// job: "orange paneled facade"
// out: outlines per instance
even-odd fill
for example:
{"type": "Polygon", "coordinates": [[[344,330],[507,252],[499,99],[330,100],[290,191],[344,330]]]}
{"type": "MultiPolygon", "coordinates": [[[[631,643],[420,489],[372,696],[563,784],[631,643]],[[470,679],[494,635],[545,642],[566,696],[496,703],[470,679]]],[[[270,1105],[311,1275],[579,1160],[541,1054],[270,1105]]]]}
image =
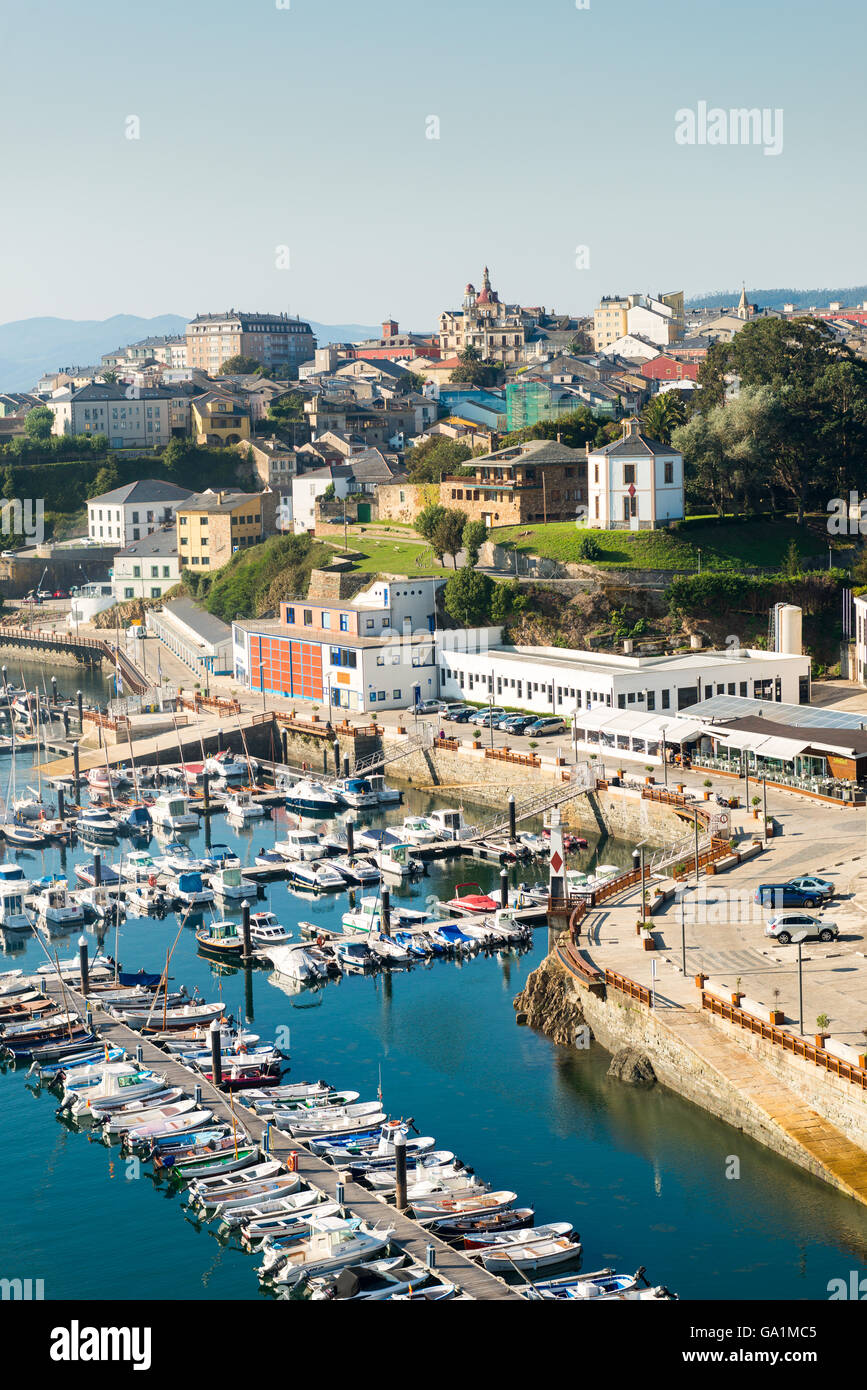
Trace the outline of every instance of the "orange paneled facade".
{"type": "Polygon", "coordinates": [[[253,634],[250,640],[251,668],[250,672],[251,688],[298,698],[321,700],[324,693],[321,644],[253,634]]]}

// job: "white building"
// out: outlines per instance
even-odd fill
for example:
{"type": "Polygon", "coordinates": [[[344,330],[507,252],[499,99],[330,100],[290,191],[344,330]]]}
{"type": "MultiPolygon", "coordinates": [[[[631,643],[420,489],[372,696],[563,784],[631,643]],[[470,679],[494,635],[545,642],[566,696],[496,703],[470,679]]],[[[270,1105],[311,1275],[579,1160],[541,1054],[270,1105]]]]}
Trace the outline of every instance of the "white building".
{"type": "Polygon", "coordinates": [[[63,389],[55,392],[45,403],[53,412],[55,417],[52,433],[59,435],[101,435],[107,438],[112,448],[165,446],[172,438],[171,393],[161,388],[92,382],[78,389],[63,389]]]}
{"type": "Polygon", "coordinates": [[[854,632],[856,653],[855,668],[855,678],[863,684],[867,684],[867,594],[854,597],[855,632],[854,632]]]}
{"type": "Polygon", "coordinates": [[[168,524],[133,542],[115,556],[113,566],[112,585],[116,603],[125,602],[138,598],[159,598],[181,580],[176,527],[168,524]]]}
{"type": "Polygon", "coordinates": [[[166,525],[173,523],[175,512],[179,505],[193,494],[189,490],[159,479],[142,479],[101,495],[88,501],[88,534],[91,540],[115,543],[120,549],[166,525]]]}
{"type": "Polygon", "coordinates": [[[347,465],[327,465],[297,475],[291,479],[292,511],[292,524],[296,535],[314,531],[316,522],[315,511],[317,499],[323,496],[333,483],[335,498],[344,498],[349,494],[353,480],[352,468],[347,465]]]}
{"type": "Polygon", "coordinates": [[[603,529],[653,529],[684,517],[684,468],[682,455],[671,447],[652,440],[642,433],[638,418],[624,419],[622,438],[602,448],[588,451],[588,526],[603,529]]]}
{"type": "Polygon", "coordinates": [[[659,356],[659,348],[657,344],[651,343],[644,338],[627,333],[599,350],[599,356],[617,356],[629,359],[641,359],[649,361],[659,356]]]}
{"type": "Polygon", "coordinates": [[[671,306],[655,299],[648,298],[640,303],[633,304],[627,311],[626,317],[628,333],[664,346],[674,342],[677,336],[675,317],[671,306]]]}
{"type": "Polygon", "coordinates": [[[488,643],[483,629],[480,640],[473,641],[475,634],[440,633],[438,640],[441,696],[481,704],[491,701],[497,706],[571,718],[579,711],[605,707],[649,715],[676,713],[714,695],[730,695],[792,704],[807,703],[810,697],[810,658],[804,655],[746,649],[653,656],[568,651],[556,648],[508,647],[498,637],[488,643]],[[467,639],[468,651],[455,646],[455,637],[467,639]]]}

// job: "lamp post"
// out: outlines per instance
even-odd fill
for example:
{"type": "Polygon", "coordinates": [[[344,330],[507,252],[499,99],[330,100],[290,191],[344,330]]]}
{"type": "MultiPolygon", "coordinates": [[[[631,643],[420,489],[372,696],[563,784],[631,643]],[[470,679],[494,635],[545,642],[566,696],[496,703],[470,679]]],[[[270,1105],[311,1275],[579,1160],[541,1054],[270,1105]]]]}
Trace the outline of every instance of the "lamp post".
{"type": "Polygon", "coordinates": [[[799,1031],[802,1036],[804,1032],[803,985],[803,972],[802,949],[803,942],[807,937],[807,931],[802,931],[792,935],[792,941],[797,944],[798,950],[798,980],[799,1002],[799,1031]]]}
{"type": "Polygon", "coordinates": [[[702,552],[700,547],[697,547],[698,573],[699,575],[701,572],[701,562],[702,552]]]}
{"type": "Polygon", "coordinates": [[[680,907],[681,940],[682,958],[682,972],[685,978],[687,973],[686,954],[685,913],[685,892],[689,891],[688,886],[684,886],[681,896],[680,907]]]}
{"type": "Polygon", "coordinates": [[[763,811],[763,839],[767,840],[767,800],[766,777],[762,776],[762,783],[763,811]]]}
{"type": "Polygon", "coordinates": [[[664,776],[664,785],[666,789],[668,784],[667,779],[667,759],[666,740],[667,724],[660,725],[662,736],[662,756],[664,776]]]}

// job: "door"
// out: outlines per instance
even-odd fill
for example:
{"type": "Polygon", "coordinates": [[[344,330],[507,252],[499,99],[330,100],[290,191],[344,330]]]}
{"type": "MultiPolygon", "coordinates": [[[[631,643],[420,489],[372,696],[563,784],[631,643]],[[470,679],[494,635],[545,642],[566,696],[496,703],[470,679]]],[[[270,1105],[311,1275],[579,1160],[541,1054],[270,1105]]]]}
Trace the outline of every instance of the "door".
{"type": "Polygon", "coordinates": [[[357,518],[359,523],[368,523],[371,519],[371,504],[368,502],[359,502],[357,508],[357,518]]]}

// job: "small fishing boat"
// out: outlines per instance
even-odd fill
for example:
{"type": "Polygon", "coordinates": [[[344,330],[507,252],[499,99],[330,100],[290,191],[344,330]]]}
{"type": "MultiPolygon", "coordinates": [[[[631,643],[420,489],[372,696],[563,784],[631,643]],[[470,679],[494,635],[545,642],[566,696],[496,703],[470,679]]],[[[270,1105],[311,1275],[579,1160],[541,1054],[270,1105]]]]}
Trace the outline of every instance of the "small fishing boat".
{"type": "Polygon", "coordinates": [[[275,1176],[284,1171],[283,1166],[279,1161],[271,1159],[262,1161],[247,1168],[239,1174],[217,1176],[192,1182],[189,1189],[191,1200],[198,1200],[205,1206],[207,1196],[218,1198],[222,1195],[232,1195],[250,1185],[275,1176]]]}
{"type": "Polygon", "coordinates": [[[477,947],[479,943],[458,927],[455,923],[445,922],[430,929],[434,939],[440,942],[448,952],[459,954],[465,953],[477,947]]]}
{"type": "Polygon", "coordinates": [[[153,863],[156,869],[175,875],[185,872],[207,873],[213,869],[215,863],[211,859],[195,856],[189,846],[183,840],[175,839],[168,844],[164,854],[154,859],[153,863]]]}
{"type": "Polygon", "coordinates": [[[238,1223],[247,1218],[240,1213],[245,1209],[255,1206],[260,1210],[274,1201],[280,1201],[297,1190],[301,1180],[299,1174],[282,1172],[267,1178],[251,1182],[244,1182],[245,1172],[236,1175],[239,1181],[233,1185],[230,1178],[226,1180],[229,1186],[218,1194],[207,1192],[199,1196],[197,1184],[191,1190],[191,1200],[205,1209],[223,1217],[235,1210],[239,1212],[238,1223]]]}
{"type": "Polygon", "coordinates": [[[476,915],[496,912],[501,905],[500,901],[487,894],[482,893],[478,883],[465,883],[457,885],[454,897],[445,904],[449,911],[461,915],[476,915]],[[460,890],[473,888],[477,891],[471,894],[460,890]]]}
{"type": "Polygon", "coordinates": [[[375,967],[376,959],[364,942],[341,941],[335,944],[335,953],[343,970],[351,972],[362,972],[375,967]]]}
{"type": "MultiPolygon", "coordinates": [[[[94,885],[97,880],[97,870],[94,860],[73,866],[76,880],[87,885],[94,885]]],[[[109,864],[99,864],[99,879],[102,884],[116,886],[122,882],[118,869],[114,866],[109,864]]]]}
{"type": "Polygon", "coordinates": [[[282,870],[285,865],[284,857],[277,851],[273,849],[269,850],[263,847],[256,853],[254,861],[255,865],[259,867],[268,868],[278,871],[282,870]]]}
{"type": "Polygon", "coordinates": [[[326,861],[298,860],[284,860],[290,883],[314,891],[342,891],[345,886],[345,880],[338,870],[326,861]]]}
{"type": "Polygon", "coordinates": [[[311,1221],[334,1216],[346,1217],[345,1208],[328,1199],[317,1189],[303,1190],[282,1200],[279,1209],[254,1217],[249,1215],[240,1223],[239,1238],[246,1249],[251,1250],[260,1245],[279,1250],[281,1241],[286,1237],[294,1240],[310,1229],[311,1221]]]}
{"type": "Polygon", "coordinates": [[[245,1105],[252,1108],[256,1114],[265,1117],[297,1114],[322,1108],[343,1107],[359,1101],[359,1092],[350,1090],[323,1093],[310,1097],[300,1097],[288,1100],[257,1098],[251,1101],[248,1094],[245,1098],[245,1105]]]}
{"type": "Polygon", "coordinates": [[[134,1028],[142,1028],[148,1025],[148,1031],[156,1031],[157,1027],[167,1030],[181,1029],[207,1023],[223,1014],[227,1006],[223,1002],[211,1004],[198,1004],[194,1003],[162,1009],[143,1010],[124,1014],[124,1021],[134,1028]]]}
{"type": "Polygon", "coordinates": [[[670,1300],[674,1297],[662,1286],[648,1287],[642,1268],[633,1275],[619,1275],[609,1268],[592,1273],[567,1275],[556,1279],[537,1282],[524,1289],[525,1295],[532,1299],[558,1300],[562,1301],[594,1299],[609,1301],[653,1299],[670,1300]]]}
{"type": "Polygon", "coordinates": [[[65,880],[61,880],[46,888],[32,899],[34,908],[40,921],[49,926],[60,927],[74,926],[85,921],[85,913],[83,905],[75,900],[69,890],[65,880]]]}
{"type": "Polygon", "coordinates": [[[149,1106],[142,1104],[137,1109],[112,1113],[102,1124],[103,1135],[120,1135],[138,1127],[153,1122],[170,1120],[194,1111],[198,1103],[192,1098],[183,1096],[178,1100],[158,1105],[149,1106]]]}
{"type": "Polygon", "coordinates": [[[237,960],[243,952],[244,942],[239,926],[231,921],[219,920],[209,924],[196,931],[195,935],[200,951],[220,959],[237,960]]]}
{"type": "Polygon", "coordinates": [[[258,769],[258,762],[254,759],[239,759],[227,749],[217,754],[206,758],[204,768],[211,775],[229,781],[252,777],[258,769]]]}
{"type": "Polygon", "coordinates": [[[412,876],[423,872],[423,866],[411,853],[413,846],[407,843],[384,844],[381,848],[373,851],[371,857],[382,873],[400,878],[412,876]]]}
{"type": "Polygon", "coordinates": [[[210,875],[210,883],[214,893],[223,900],[236,901],[258,897],[258,885],[253,881],[243,877],[239,868],[221,868],[210,875]]]}
{"type": "Polygon", "coordinates": [[[146,850],[133,850],[122,860],[121,867],[122,877],[127,881],[135,884],[148,883],[153,879],[154,884],[160,867],[155,862],[152,856],[146,850]]]}
{"type": "Polygon", "coordinates": [[[379,883],[381,879],[381,871],[365,857],[350,857],[346,855],[339,855],[330,859],[330,863],[342,876],[348,884],[358,884],[379,883]]]}
{"type": "Polygon", "coordinates": [[[357,1103],[343,1107],[327,1108],[322,1112],[311,1111],[285,1121],[286,1130],[293,1138],[302,1140],[306,1137],[330,1140],[337,1136],[347,1135],[381,1125],[386,1118],[379,1101],[357,1103]]]}
{"type": "Polygon", "coordinates": [[[191,810],[188,798],[175,792],[165,792],[158,797],[151,808],[151,816],[154,826],[173,831],[186,828],[197,828],[199,823],[198,815],[191,810]]]}
{"type": "Polygon", "coordinates": [[[391,1299],[394,1295],[425,1285],[432,1275],[427,1267],[413,1263],[405,1264],[405,1256],[344,1267],[336,1276],[321,1276],[308,1281],[309,1297],[313,1300],[358,1301],[381,1301],[391,1299]]]}
{"type": "Polygon", "coordinates": [[[332,784],[332,789],[339,800],[346,806],[356,809],[375,807],[379,805],[379,798],[365,778],[351,778],[339,779],[332,784]]]}
{"type": "Polygon", "coordinates": [[[300,945],[282,945],[261,947],[258,953],[267,958],[279,973],[305,984],[313,984],[324,978],[324,973],[319,963],[314,960],[308,947],[300,945]]]}
{"type": "Polygon", "coordinates": [[[574,1227],[570,1222],[552,1222],[532,1228],[517,1229],[481,1230],[465,1235],[463,1241],[463,1247],[474,1252],[498,1248],[509,1248],[542,1240],[573,1236],[574,1227]]]}
{"type": "MultiPolygon", "coordinates": [[[[581,1245],[566,1236],[489,1246],[475,1249],[472,1253],[487,1270],[496,1273],[505,1273],[516,1270],[527,1274],[569,1263],[581,1256],[581,1245]]],[[[531,1238],[535,1233],[529,1230],[526,1235],[531,1238]]]]}
{"type": "Polygon", "coordinates": [[[96,767],[88,770],[85,774],[85,778],[90,788],[99,793],[106,793],[119,787],[128,780],[124,772],[120,770],[110,770],[105,767],[96,767]]]}
{"type": "Polygon", "coordinates": [[[404,817],[401,826],[397,827],[397,832],[403,842],[417,846],[436,843],[439,839],[443,838],[442,834],[426,817],[416,816],[404,817]]]}
{"type": "Polygon", "coordinates": [[[186,1150],[162,1152],[158,1151],[152,1158],[156,1170],[166,1172],[171,1176],[181,1181],[241,1171],[255,1163],[260,1155],[257,1147],[238,1143],[230,1133],[220,1144],[219,1148],[215,1145],[194,1150],[190,1153],[186,1150]],[[207,1150],[211,1157],[201,1156],[207,1150]]]}
{"type": "Polygon", "coordinates": [[[316,1231],[283,1256],[281,1262],[264,1273],[259,1271],[261,1278],[271,1279],[278,1284],[294,1285],[303,1279],[324,1275],[348,1265],[366,1261],[381,1254],[388,1249],[392,1232],[390,1228],[380,1231],[353,1217],[342,1229],[316,1231]]]}
{"type": "Polygon", "coordinates": [[[117,813],[116,818],[118,828],[123,832],[131,836],[148,836],[152,828],[152,820],[149,808],[143,803],[137,803],[124,808],[117,813]]]}
{"type": "Polygon", "coordinates": [[[20,823],[11,822],[1,826],[2,833],[7,842],[19,848],[38,848],[46,843],[46,837],[41,829],[35,829],[30,826],[20,823]]]}
{"type": "Polygon", "coordinates": [[[90,1117],[127,1106],[131,1100],[168,1091],[165,1077],[150,1070],[142,1069],[135,1063],[120,1062],[100,1065],[90,1068],[82,1068],[80,1073],[65,1080],[63,1103],[76,1117],[90,1112],[90,1117]]]}
{"type": "Polygon", "coordinates": [[[431,1228],[440,1239],[464,1247],[467,1241],[490,1243],[491,1237],[503,1233],[513,1233],[533,1226],[535,1215],[534,1208],[514,1208],[495,1213],[463,1217],[455,1219],[450,1217],[433,1222],[431,1228]]]}
{"type": "Polygon", "coordinates": [[[292,861],[303,860],[315,860],[323,858],[327,852],[320,836],[313,830],[298,828],[290,828],[287,832],[285,839],[275,842],[274,849],[284,858],[292,861]]]}
{"type": "Polygon", "coordinates": [[[241,869],[241,860],[236,851],[226,844],[216,843],[211,846],[207,853],[207,858],[203,862],[207,865],[206,872],[212,872],[216,869],[241,869]]]}
{"type": "Polygon", "coordinates": [[[191,906],[205,905],[214,901],[215,895],[214,889],[204,884],[201,872],[181,872],[171,885],[172,890],[182,903],[191,906]]]}
{"type": "Polygon", "coordinates": [[[82,810],[76,821],[76,832],[79,837],[100,841],[115,841],[118,827],[113,817],[105,807],[91,806],[82,810]]]}
{"type": "Polygon", "coordinates": [[[194,1109],[187,1113],[178,1115],[174,1118],[154,1118],[126,1131],[123,1142],[125,1148],[129,1150],[150,1140],[187,1133],[203,1127],[213,1119],[212,1111],[205,1109],[194,1109]]]}
{"type": "Polygon", "coordinates": [[[260,818],[266,815],[266,809],[261,803],[254,801],[250,792],[245,788],[239,788],[226,796],[226,813],[231,818],[243,822],[248,820],[260,818]]]}
{"type": "Polygon", "coordinates": [[[388,786],[384,774],[378,773],[365,775],[365,780],[373,793],[375,794],[380,805],[399,804],[402,798],[401,790],[388,786]]]}
{"type": "Polygon", "coordinates": [[[416,1219],[424,1221],[432,1217],[459,1217],[465,1215],[497,1212],[511,1207],[516,1200],[517,1194],[507,1191],[474,1193],[463,1195],[451,1195],[423,1197],[413,1204],[413,1209],[416,1219]]]}
{"type": "Polygon", "coordinates": [[[411,963],[414,958],[412,952],[392,938],[381,933],[371,932],[368,936],[367,944],[371,952],[384,966],[391,967],[405,965],[411,963]]]}

